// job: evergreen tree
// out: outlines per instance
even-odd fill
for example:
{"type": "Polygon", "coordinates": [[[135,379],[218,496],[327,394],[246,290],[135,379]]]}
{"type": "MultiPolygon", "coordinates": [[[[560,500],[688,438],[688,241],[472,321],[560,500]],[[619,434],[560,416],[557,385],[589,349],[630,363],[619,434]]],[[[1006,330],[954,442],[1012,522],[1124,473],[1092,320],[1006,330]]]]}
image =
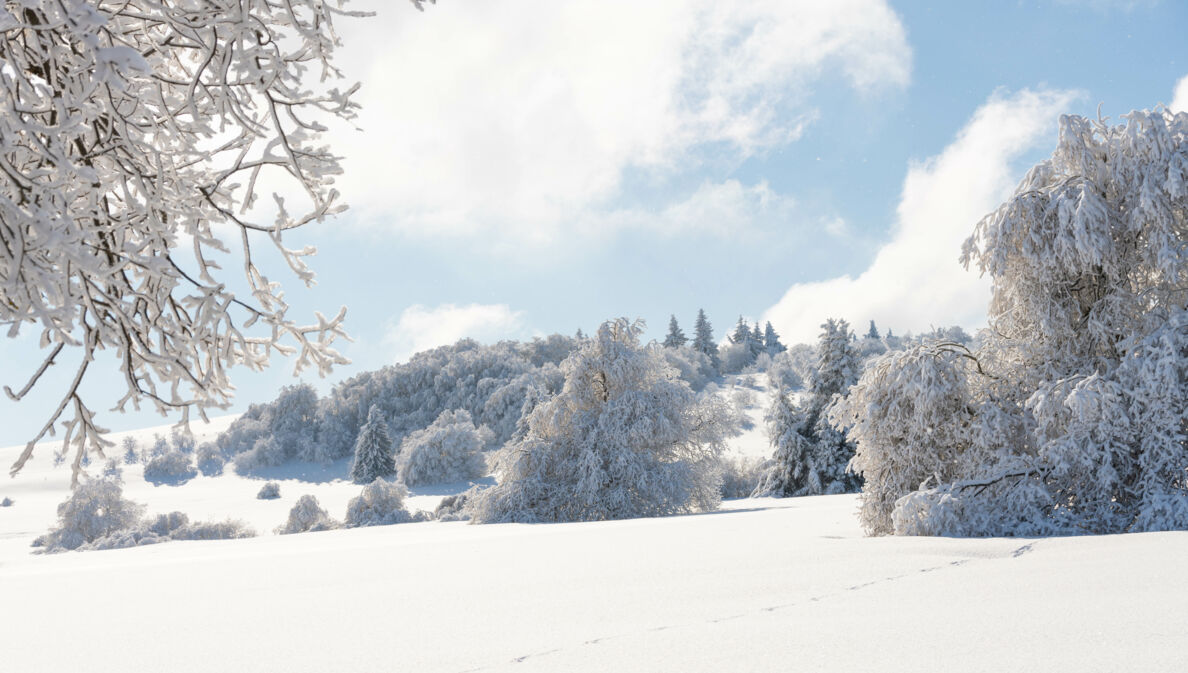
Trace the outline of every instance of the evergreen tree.
{"type": "Polygon", "coordinates": [[[847,439],[845,433],[832,426],[824,413],[836,395],[845,393],[856,382],[860,369],[860,361],[851,341],[851,334],[847,321],[828,319],[819,340],[817,366],[812,376],[808,395],[795,408],[780,395],[773,404],[769,422],[769,438],[775,450],[771,464],[754,494],[782,497],[851,491],[860,487],[860,480],[845,471],[855,447],[847,439]]]}
{"type": "Polygon", "coordinates": [[[786,351],[786,347],[780,342],[778,332],[777,334],[769,320],[765,326],[763,337],[763,343],[765,348],[770,355],[774,356],[779,353],[786,351]]]}
{"type": "Polygon", "coordinates": [[[752,361],[754,361],[759,355],[765,351],[764,344],[764,336],[757,321],[754,326],[748,341],[748,345],[750,352],[752,361]]]}
{"type": "Polygon", "coordinates": [[[370,408],[367,421],[360,430],[355,446],[355,458],[350,473],[350,477],[355,483],[366,484],[378,479],[395,476],[395,460],[392,441],[389,436],[386,422],[378,406],[373,404],[370,408]]]}
{"type": "Polygon", "coordinates": [[[668,333],[663,343],[664,346],[670,348],[678,348],[685,345],[688,341],[687,337],[680,328],[675,315],[671,315],[670,320],[668,333]]]}
{"type": "Polygon", "coordinates": [[[698,315],[695,324],[695,336],[693,344],[693,348],[709,357],[715,369],[720,369],[720,360],[718,351],[718,347],[714,339],[712,326],[708,320],[703,309],[699,309],[698,315]]]}
{"type": "Polygon", "coordinates": [[[880,339],[880,334],[876,327],[874,320],[871,320],[869,329],[866,338],[871,339],[880,339]]]}
{"type": "Polygon", "coordinates": [[[736,328],[730,336],[730,341],[735,344],[744,344],[751,339],[751,330],[741,315],[740,316],[736,328]]]}

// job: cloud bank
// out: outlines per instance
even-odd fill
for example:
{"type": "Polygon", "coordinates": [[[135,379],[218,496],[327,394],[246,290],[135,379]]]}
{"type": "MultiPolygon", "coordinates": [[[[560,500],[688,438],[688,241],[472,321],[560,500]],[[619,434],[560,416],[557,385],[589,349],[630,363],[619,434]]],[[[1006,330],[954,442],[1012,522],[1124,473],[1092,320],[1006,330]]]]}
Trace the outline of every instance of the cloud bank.
{"type": "Polygon", "coordinates": [[[1053,141],[1057,117],[1077,95],[1073,91],[1025,90],[1012,95],[995,94],[977,110],[952,143],[938,155],[909,168],[897,210],[897,221],[890,241],[882,247],[868,269],[856,277],[844,276],[827,280],[793,285],[764,315],[788,343],[815,342],[826,317],[846,318],[860,332],[872,318],[884,330],[889,327],[899,333],[957,324],[970,328],[984,325],[990,290],[989,281],[965,270],[958,261],[961,245],[979,219],[1007,198],[1021,175],[1015,162],[1023,153],[1053,141]]]}
{"type": "MultiPolygon", "coordinates": [[[[656,0],[644,3],[617,0],[448,2],[414,13],[403,3],[371,0],[360,7],[378,12],[373,19],[341,22],[344,44],[340,67],[363,80],[361,124],[368,133],[346,133],[332,139],[347,160],[340,186],[362,220],[413,236],[472,236],[484,234],[546,243],[564,234],[611,230],[624,226],[672,229],[671,210],[684,201],[706,198],[704,193],[680,193],[654,217],[620,213],[615,203],[641,174],[662,182],[665,176],[687,174],[709,155],[735,162],[796,141],[818,114],[806,101],[815,83],[838,80],[861,95],[904,88],[910,79],[912,57],[902,22],[883,0],[757,0],[739,5],[709,0],[656,0]]],[[[736,188],[725,183],[701,187],[702,192],[736,188]]],[[[751,216],[744,198],[733,215],[751,216]]]]}
{"type": "Polygon", "coordinates": [[[444,304],[432,308],[421,305],[413,305],[403,310],[395,325],[390,327],[384,339],[384,344],[392,355],[392,361],[401,361],[418,352],[440,346],[452,344],[465,337],[471,338],[481,343],[492,343],[502,339],[526,337],[528,331],[523,319],[523,313],[511,310],[506,304],[470,304],[466,305],[444,304]]]}

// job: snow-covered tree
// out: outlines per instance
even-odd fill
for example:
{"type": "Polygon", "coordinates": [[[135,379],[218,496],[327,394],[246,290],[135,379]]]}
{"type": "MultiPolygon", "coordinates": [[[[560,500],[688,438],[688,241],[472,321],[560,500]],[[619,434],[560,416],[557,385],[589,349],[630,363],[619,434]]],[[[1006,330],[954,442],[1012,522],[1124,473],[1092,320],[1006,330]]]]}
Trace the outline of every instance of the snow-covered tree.
{"type": "Polygon", "coordinates": [[[378,478],[392,477],[396,474],[394,448],[387,429],[387,424],[378,406],[373,405],[369,411],[368,419],[361,429],[355,444],[354,460],[350,472],[350,477],[355,483],[366,484],[378,478]]]}
{"type": "Polygon", "coordinates": [[[763,343],[766,350],[773,358],[780,353],[786,351],[786,347],[780,342],[779,335],[774,329],[769,320],[765,325],[763,336],[763,343]]]}
{"type": "Polygon", "coordinates": [[[410,486],[461,481],[483,477],[488,472],[484,451],[493,439],[493,433],[485,426],[476,427],[470,414],[464,410],[444,411],[431,425],[422,430],[411,433],[402,442],[397,460],[397,466],[401,481],[410,486]]]}
{"type": "Polygon", "coordinates": [[[136,464],[141,462],[137,452],[138,448],[138,443],[134,437],[130,436],[126,436],[121,443],[123,450],[123,459],[125,464],[136,464]]]}
{"type": "Polygon", "coordinates": [[[767,429],[769,440],[775,451],[771,461],[761,475],[759,482],[754,488],[753,495],[785,497],[818,493],[822,492],[819,476],[812,468],[813,446],[811,427],[806,426],[806,413],[795,405],[785,391],[779,390],[767,415],[767,429]]]}
{"type": "Polygon", "coordinates": [[[57,506],[58,523],[50,532],[34,541],[34,545],[50,551],[72,550],[118,531],[134,526],[143,517],[144,507],[124,498],[119,480],[110,479],[87,479],[80,482],[67,500],[57,506]]]}
{"type": "Polygon", "coordinates": [[[709,357],[715,369],[719,368],[720,364],[717,344],[714,338],[712,326],[707,318],[703,309],[699,309],[694,328],[694,335],[693,348],[709,357]]]}
{"type": "Polygon", "coordinates": [[[275,529],[276,533],[281,535],[329,530],[339,528],[340,524],[329,516],[328,512],[322,508],[316,497],[306,493],[300,497],[291,509],[285,524],[275,529]]]}
{"type": "Polygon", "coordinates": [[[746,343],[751,339],[752,335],[751,329],[742,316],[740,315],[734,331],[729,336],[731,343],[738,344],[742,344],[746,343]]]}
{"type": "Polygon", "coordinates": [[[963,250],[963,261],[991,277],[993,290],[987,331],[974,352],[958,342],[940,341],[879,359],[833,414],[860,446],[855,464],[867,478],[861,514],[869,532],[974,535],[1139,531],[1188,528],[1188,451],[1184,419],[1188,417],[1188,243],[1188,114],[1160,110],[1131,112],[1120,125],[1070,115],[1062,117],[1056,152],[1029,172],[1010,199],[979,222],[963,250]]]}
{"type": "Polygon", "coordinates": [[[829,319],[822,326],[823,331],[816,349],[817,360],[807,395],[797,405],[792,405],[783,391],[777,396],[769,413],[769,439],[775,451],[767,471],[755,494],[785,497],[853,491],[859,486],[859,480],[846,468],[854,453],[854,445],[848,441],[844,432],[835,427],[824,413],[837,395],[845,393],[856,380],[861,366],[853,347],[847,321],[829,319]]]}
{"type": "Polygon", "coordinates": [[[597,334],[561,364],[566,380],[561,392],[536,406],[529,419],[529,431],[523,439],[505,446],[496,457],[498,484],[474,495],[473,515],[477,522],[598,520],[671,514],[716,508],[720,499],[718,458],[730,428],[728,406],[716,395],[697,396],[663,360],[660,346],[640,347],[639,339],[644,323],[623,318],[603,323],[597,334]]]}
{"type": "Polygon", "coordinates": [[[424,519],[411,514],[404,508],[404,499],[407,495],[407,489],[400,483],[377,479],[364,487],[360,495],[349,500],[344,526],[350,528],[355,527],[389,525],[409,522],[424,519]]]}
{"type": "Polygon", "coordinates": [[[668,332],[663,343],[664,346],[670,348],[678,348],[684,346],[688,341],[688,339],[679,326],[675,315],[671,315],[669,325],[668,332]]]}
{"type": "Polygon", "coordinates": [[[879,332],[877,328],[874,320],[870,320],[868,332],[865,336],[866,339],[872,339],[877,340],[881,338],[879,332]]]}
{"type": "Polygon", "coordinates": [[[338,157],[323,141],[324,122],[354,117],[357,106],[350,98],[358,86],[336,86],[342,75],[332,64],[336,20],[347,13],[339,0],[245,0],[233,4],[181,3],[158,0],[31,0],[0,5],[0,131],[0,162],[5,176],[0,185],[0,326],[9,337],[33,330],[47,354],[18,392],[5,388],[13,400],[24,397],[69,347],[80,360],[59,404],[13,464],[14,473],[26,463],[35,446],[62,418],[74,447],[76,479],[84,451],[110,445],[83,397],[81,384],[91,365],[106,351],[122,371],[125,389],[117,408],[148,402],[161,412],[188,412],[227,407],[232,390],[227,370],[237,365],[259,370],[275,351],[296,356],[296,368],[312,367],[322,374],[347,360],[332,348],[345,314],[296,323],[279,285],[259,268],[260,246],[269,246],[307,286],[314,278],[304,261],[314,248],[290,249],[287,233],[343,210],[332,177],[340,171],[338,157]],[[214,257],[230,249],[218,236],[233,231],[244,277],[232,283],[214,257]],[[298,193],[261,203],[257,191],[298,193]]]}
{"type": "Polygon", "coordinates": [[[269,481],[264,484],[257,493],[256,497],[257,499],[266,500],[279,499],[281,495],[279,482],[269,481]]]}

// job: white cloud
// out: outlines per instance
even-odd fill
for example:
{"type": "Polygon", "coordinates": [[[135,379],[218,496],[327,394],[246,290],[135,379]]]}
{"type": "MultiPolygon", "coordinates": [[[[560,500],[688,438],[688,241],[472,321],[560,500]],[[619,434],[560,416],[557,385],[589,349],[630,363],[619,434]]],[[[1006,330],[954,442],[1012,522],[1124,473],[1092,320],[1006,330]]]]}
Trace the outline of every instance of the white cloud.
{"type": "Polygon", "coordinates": [[[634,208],[603,212],[588,212],[576,219],[575,230],[586,237],[612,234],[617,231],[646,228],[665,234],[676,235],[706,234],[720,236],[735,236],[787,222],[794,214],[795,199],[774,192],[765,181],[749,186],[732,179],[720,183],[705,182],[683,200],[669,204],[657,210],[634,208]]]}
{"type": "Polygon", "coordinates": [[[1172,111],[1179,112],[1188,112],[1188,76],[1184,76],[1176,85],[1173,95],[1173,99],[1169,106],[1172,111]]]}
{"type": "Polygon", "coordinates": [[[421,305],[413,305],[403,311],[395,325],[390,327],[383,341],[396,361],[404,360],[414,353],[444,345],[452,344],[465,336],[483,343],[527,336],[522,312],[512,310],[505,304],[484,305],[480,304],[457,305],[444,304],[432,308],[421,305]]]}
{"type": "Polygon", "coordinates": [[[911,55],[901,21],[883,0],[760,0],[739,4],[705,0],[656,0],[644,3],[625,0],[448,2],[413,13],[402,3],[371,0],[362,7],[379,12],[373,19],[339,22],[345,44],[340,66],[364,83],[359,99],[365,106],[359,121],[367,133],[350,133],[331,139],[348,161],[339,187],[365,220],[414,235],[473,235],[477,232],[548,242],[564,228],[613,210],[627,170],[638,169],[661,176],[688,171],[706,149],[726,150],[736,160],[794,141],[817,114],[804,100],[815,83],[834,77],[861,93],[905,87],[910,77],[911,55]]]}
{"type": "Polygon", "coordinates": [[[1053,141],[1056,118],[1077,95],[1067,91],[1023,91],[1010,96],[995,95],[979,108],[954,141],[937,156],[909,168],[897,212],[897,223],[890,242],[881,248],[870,267],[856,278],[848,276],[792,286],[777,304],[764,313],[788,343],[815,342],[822,322],[829,317],[847,318],[853,325],[864,325],[870,319],[899,333],[955,324],[972,327],[984,324],[989,295],[989,281],[967,271],[958,262],[961,245],[979,219],[1008,197],[1020,175],[1013,161],[1036,145],[1053,141]]]}

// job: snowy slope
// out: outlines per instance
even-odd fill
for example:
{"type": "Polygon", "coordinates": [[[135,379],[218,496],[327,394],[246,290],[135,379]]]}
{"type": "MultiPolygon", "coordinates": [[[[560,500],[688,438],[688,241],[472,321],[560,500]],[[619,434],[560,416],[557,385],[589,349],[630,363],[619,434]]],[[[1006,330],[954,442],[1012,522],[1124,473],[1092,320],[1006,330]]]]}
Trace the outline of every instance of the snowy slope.
{"type": "MultiPolygon", "coordinates": [[[[270,534],[300,494],[314,493],[335,518],[360,488],[339,478],[346,466],[285,465],[269,476],[281,482],[281,500],[255,500],[262,479],[227,474],[169,487],[144,483],[140,466],[124,466],[125,495],[158,513],[178,509],[197,519],[243,518],[263,535],[251,540],[170,543],[133,549],[42,556],[30,554],[29,542],[52,524],[56,506],[68,492],[69,469],[53,467],[49,446],[17,478],[0,480],[0,499],[11,496],[15,504],[0,509],[0,671],[277,671],[290,672],[415,671],[924,671],[1183,671],[1188,642],[1187,533],[1030,540],[872,539],[863,537],[854,517],[855,496],[727,501],[721,513],[584,524],[471,526],[463,523],[427,523],[282,536],[270,534]]],[[[753,427],[731,441],[732,453],[769,456],[762,420],[771,392],[758,386],[750,409],[753,427]]],[[[426,510],[466,483],[416,489],[409,506],[426,510]]],[[[143,446],[167,427],[137,432],[143,446]]],[[[231,419],[220,419],[200,435],[220,431],[231,419]]],[[[0,449],[0,459],[10,463],[19,449],[0,449]]],[[[723,381],[722,394],[733,395],[732,381],[723,381]]]]}
{"type": "Polygon", "coordinates": [[[590,524],[473,526],[459,523],[430,523],[220,542],[178,542],[129,550],[6,558],[0,566],[0,624],[5,670],[22,671],[521,671],[774,671],[807,670],[900,671],[1183,671],[1188,615],[1188,578],[1182,570],[1188,533],[1036,540],[866,539],[853,523],[853,495],[788,500],[735,501],[723,513],[590,524]]]}

